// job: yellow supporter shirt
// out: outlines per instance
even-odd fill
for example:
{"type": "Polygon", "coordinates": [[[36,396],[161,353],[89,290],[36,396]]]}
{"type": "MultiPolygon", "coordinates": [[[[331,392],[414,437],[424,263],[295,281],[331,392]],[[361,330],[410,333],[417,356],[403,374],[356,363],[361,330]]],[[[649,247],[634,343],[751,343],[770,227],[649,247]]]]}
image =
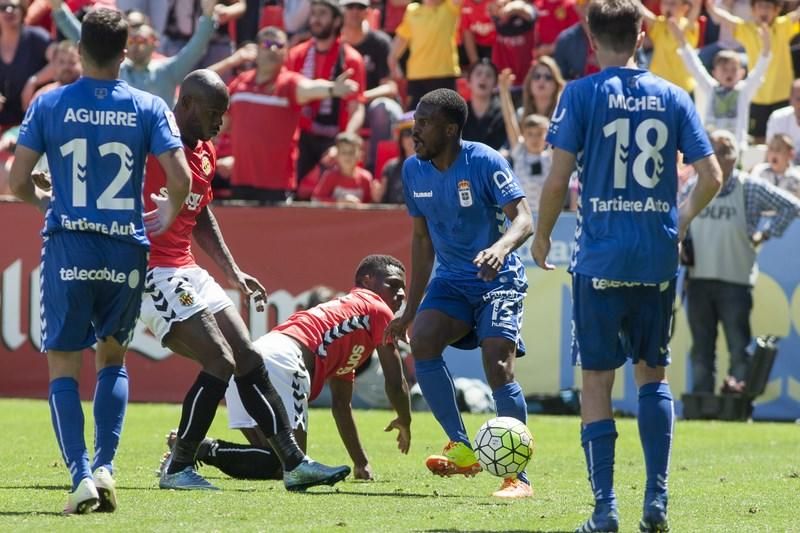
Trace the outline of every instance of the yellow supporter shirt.
{"type": "MultiPolygon", "coordinates": [[[[648,33],[653,45],[653,54],[649,71],[677,85],[690,93],[694,90],[696,82],[686,68],[677,51],[680,45],[668,28],[667,21],[664,16],[658,16],[656,20],[651,26],[648,33]]],[[[682,17],[679,22],[679,26],[683,29],[688,44],[693,47],[697,47],[699,36],[699,28],[696,21],[691,28],[686,28],[689,24],[688,19],[682,17]]]]}
{"type": "MultiPolygon", "coordinates": [[[[765,105],[778,103],[789,99],[791,88],[791,84],[794,78],[793,67],[790,50],[790,42],[792,38],[798,31],[798,24],[794,22],[787,16],[778,16],[770,26],[772,58],[766,72],[763,83],[753,98],[753,103],[765,105]]],[[[734,37],[745,48],[749,65],[755,65],[761,52],[761,41],[756,24],[739,19],[734,30],[734,37]]]]}
{"type": "Polygon", "coordinates": [[[445,0],[437,6],[430,6],[419,3],[411,3],[407,7],[401,23],[396,29],[396,34],[407,40],[410,52],[406,72],[407,79],[412,80],[461,76],[456,43],[456,32],[460,16],[460,7],[451,0],[445,0]]]}

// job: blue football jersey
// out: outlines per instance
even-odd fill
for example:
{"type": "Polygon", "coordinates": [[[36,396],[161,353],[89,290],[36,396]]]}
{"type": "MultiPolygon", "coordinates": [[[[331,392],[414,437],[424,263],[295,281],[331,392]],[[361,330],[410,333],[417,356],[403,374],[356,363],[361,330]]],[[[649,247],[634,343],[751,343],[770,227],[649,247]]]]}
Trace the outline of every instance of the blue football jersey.
{"type": "MultiPolygon", "coordinates": [[[[498,240],[510,223],[501,208],[513,200],[525,197],[518,180],[503,157],[490,147],[476,142],[462,141],[461,150],[453,164],[444,172],[439,171],[430,161],[423,161],[414,156],[406,160],[403,167],[402,176],[406,204],[410,215],[416,217],[425,217],[438,263],[437,275],[455,279],[475,279],[479,270],[472,262],[479,252],[489,247],[498,240]]],[[[519,276],[524,272],[521,261],[515,252],[507,257],[500,274],[511,272],[519,276]]]]}
{"type": "Polygon", "coordinates": [[[657,283],[671,279],[676,275],[678,262],[677,253],[678,214],[677,205],[677,151],[683,152],[685,162],[690,163],[712,154],[713,150],[697,115],[694,105],[686,92],[647,71],[614,67],[568,84],[551,121],[547,139],[553,146],[576,155],[580,190],[576,244],[570,270],[584,275],[622,281],[657,283]]]}
{"type": "Polygon", "coordinates": [[[157,155],[169,150],[182,147],[180,135],[172,113],[160,98],[133,88],[122,81],[106,81],[83,77],[74,83],[43,94],[30,106],[20,129],[18,143],[37,152],[46,154],[53,185],[52,199],[45,220],[44,234],[65,230],[97,232],[115,238],[148,246],[142,215],[143,173],[148,152],[157,155]]]}

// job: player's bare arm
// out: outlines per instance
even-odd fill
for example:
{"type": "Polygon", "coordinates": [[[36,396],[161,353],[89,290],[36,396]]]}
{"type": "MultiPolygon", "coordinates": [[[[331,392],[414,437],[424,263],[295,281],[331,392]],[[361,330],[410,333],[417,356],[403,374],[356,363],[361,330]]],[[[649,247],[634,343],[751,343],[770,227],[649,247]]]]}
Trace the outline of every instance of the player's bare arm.
{"type": "Polygon", "coordinates": [[[366,454],[360,441],[353,416],[351,402],[355,382],[332,378],[328,380],[332,398],[331,411],[343,443],[354,465],[354,475],[355,479],[370,480],[374,479],[371,467],[366,454]]]}
{"type": "Polygon", "coordinates": [[[558,148],[553,149],[551,170],[542,188],[537,223],[532,250],[533,259],[539,267],[545,270],[551,270],[555,267],[547,262],[547,256],[549,252],[551,243],[550,238],[553,228],[561,211],[568,188],[570,177],[575,168],[576,158],[574,154],[558,148]]]}
{"type": "Polygon", "coordinates": [[[144,224],[148,233],[155,236],[163,234],[176,218],[191,189],[192,177],[182,148],[172,149],[156,156],[165,173],[168,196],[151,195],[152,200],[156,206],[154,210],[144,214],[144,224]]]}
{"type": "Polygon", "coordinates": [[[402,315],[389,323],[384,334],[384,340],[405,340],[407,330],[414,318],[421,301],[433,267],[435,254],[431,238],[428,229],[426,219],[422,217],[413,217],[412,244],[412,270],[411,281],[408,292],[405,309],[402,315]]]}
{"type": "Polygon", "coordinates": [[[511,222],[510,226],[498,241],[490,247],[478,253],[473,262],[479,269],[478,277],[486,282],[494,279],[504,263],[507,255],[523,244],[533,233],[532,215],[526,198],[522,197],[510,202],[503,207],[503,212],[511,222]]]}
{"type": "Polygon", "coordinates": [[[399,450],[406,455],[410,449],[411,433],[410,429],[411,421],[411,412],[408,386],[403,371],[402,360],[395,346],[391,344],[384,344],[377,347],[379,360],[384,373],[386,395],[398,416],[384,429],[388,432],[398,429],[397,441],[399,450]]]}
{"type": "Polygon", "coordinates": [[[267,292],[263,285],[254,277],[242,271],[238,266],[225,242],[219,225],[209,206],[206,206],[197,216],[193,236],[199,246],[214,262],[223,272],[227,280],[236,286],[249,298],[253,298],[258,311],[263,311],[267,300],[267,292]]]}
{"type": "Polygon", "coordinates": [[[714,197],[721,186],[722,180],[722,172],[715,156],[711,155],[692,163],[695,169],[698,177],[695,185],[688,197],[679,207],[679,239],[683,239],[691,222],[714,197]]]}
{"type": "Polygon", "coordinates": [[[41,154],[22,145],[17,145],[15,152],[15,156],[9,176],[9,185],[14,195],[21,200],[35,206],[42,212],[46,211],[50,201],[50,194],[42,189],[37,189],[33,180],[32,174],[41,154]]]}
{"type": "Polygon", "coordinates": [[[311,79],[303,78],[297,83],[295,97],[298,103],[302,104],[331,97],[341,98],[345,98],[355,93],[359,90],[359,84],[351,78],[353,74],[353,69],[348,69],[343,72],[333,81],[321,79],[311,79]]]}

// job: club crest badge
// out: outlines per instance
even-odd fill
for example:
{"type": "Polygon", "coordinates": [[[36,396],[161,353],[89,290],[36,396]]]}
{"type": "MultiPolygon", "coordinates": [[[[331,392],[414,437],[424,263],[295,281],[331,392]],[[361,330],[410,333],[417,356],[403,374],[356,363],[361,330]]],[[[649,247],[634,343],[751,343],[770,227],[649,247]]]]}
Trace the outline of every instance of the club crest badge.
{"type": "Polygon", "coordinates": [[[459,202],[461,207],[468,207],[472,206],[473,202],[472,194],[469,181],[467,180],[462,180],[458,182],[458,190],[459,202]]]}
{"type": "Polygon", "coordinates": [[[212,168],[209,156],[207,156],[209,155],[204,153],[201,160],[201,165],[203,173],[207,176],[211,176],[212,168]]]}
{"type": "Polygon", "coordinates": [[[178,299],[179,299],[180,304],[186,307],[191,306],[194,302],[192,295],[186,292],[184,292],[179,295],[178,299]]]}

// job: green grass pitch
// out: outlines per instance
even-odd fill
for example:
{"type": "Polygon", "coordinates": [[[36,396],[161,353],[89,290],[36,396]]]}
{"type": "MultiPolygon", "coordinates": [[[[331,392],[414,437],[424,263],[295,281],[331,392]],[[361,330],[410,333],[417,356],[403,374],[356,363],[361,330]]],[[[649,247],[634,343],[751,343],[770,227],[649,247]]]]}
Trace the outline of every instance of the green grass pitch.
{"type": "MultiPolygon", "coordinates": [[[[120,507],[117,513],[64,517],[59,514],[65,502],[68,478],[52,433],[46,401],[0,400],[0,532],[19,531],[254,531],[341,532],[444,531],[572,531],[590,514],[592,505],[578,433],[578,418],[533,416],[529,422],[537,447],[529,471],[536,491],[533,499],[507,503],[490,497],[501,481],[484,473],[472,479],[440,479],[427,473],[423,458],[439,450],[446,440],[430,413],[414,413],[411,454],[404,456],[396,451],[394,437],[382,431],[392,414],[385,411],[357,411],[356,419],[377,480],[371,483],[348,480],[333,488],[317,487],[304,494],[288,494],[279,482],[236,481],[207,466],[200,471],[223,490],[218,493],[159,491],[154,471],[165,446],[164,435],[179,419],[179,405],[132,404],[129,408],[121,446],[116,463],[120,507]]],[[[729,532],[800,531],[800,426],[794,424],[695,422],[678,422],[672,459],[670,518],[673,532],[729,532]]],[[[641,508],[644,475],[635,419],[618,420],[616,488],[620,504],[622,531],[636,531],[641,508]]],[[[327,409],[311,410],[310,454],[321,462],[349,463],[327,409]]],[[[241,441],[239,435],[227,429],[224,408],[220,408],[210,435],[241,441]]],[[[473,434],[488,416],[466,416],[466,425],[473,434]]],[[[91,407],[85,403],[87,442],[91,442],[91,407]]]]}

